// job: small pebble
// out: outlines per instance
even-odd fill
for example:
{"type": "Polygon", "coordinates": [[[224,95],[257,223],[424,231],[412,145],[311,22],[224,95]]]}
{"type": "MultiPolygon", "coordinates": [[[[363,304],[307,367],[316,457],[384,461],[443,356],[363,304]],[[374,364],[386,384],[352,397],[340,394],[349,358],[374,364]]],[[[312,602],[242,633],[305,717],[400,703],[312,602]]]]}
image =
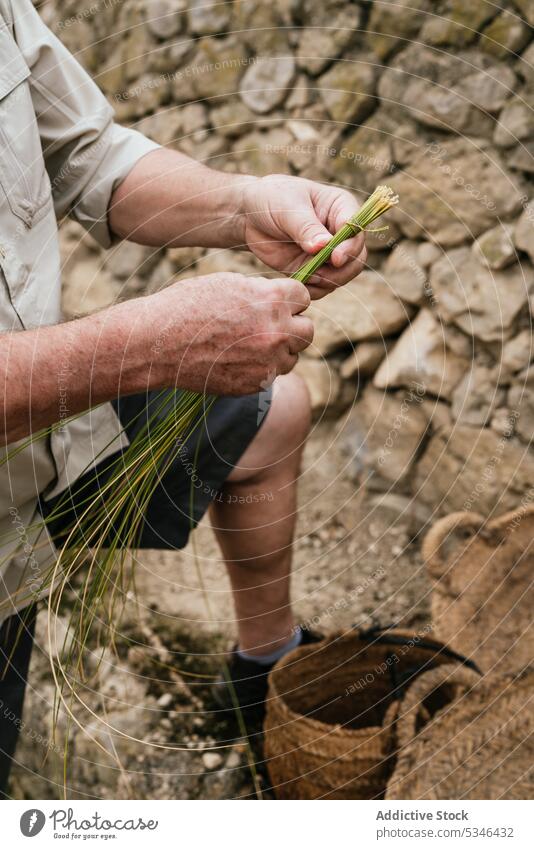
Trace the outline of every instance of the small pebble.
{"type": "Polygon", "coordinates": [[[228,757],[226,761],[226,765],[225,765],[227,769],[234,769],[238,767],[241,762],[241,758],[239,752],[233,750],[228,757]]]}
{"type": "Polygon", "coordinates": [[[223,761],[221,755],[216,752],[205,752],[202,756],[202,761],[205,768],[209,770],[214,770],[218,768],[222,765],[223,761]]]}
{"type": "Polygon", "coordinates": [[[157,701],[158,706],[162,708],[167,708],[171,705],[173,701],[173,697],[171,693],[164,693],[157,701]]]}

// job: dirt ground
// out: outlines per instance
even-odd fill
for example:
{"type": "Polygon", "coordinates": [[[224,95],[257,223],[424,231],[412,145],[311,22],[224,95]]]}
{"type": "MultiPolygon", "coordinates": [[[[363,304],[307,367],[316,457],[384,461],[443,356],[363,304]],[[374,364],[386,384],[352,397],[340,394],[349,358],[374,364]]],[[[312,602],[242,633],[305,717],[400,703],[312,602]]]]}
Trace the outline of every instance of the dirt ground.
{"type": "MultiPolygon", "coordinates": [[[[195,533],[195,543],[180,553],[143,552],[136,566],[138,606],[132,605],[121,624],[116,654],[106,654],[95,676],[82,692],[87,707],[75,711],[81,727],[71,727],[68,761],[68,797],[73,798],[239,798],[266,795],[264,769],[257,747],[250,748],[228,722],[220,720],[212,708],[209,686],[234,635],[229,587],[209,525],[206,520],[195,533]]],[[[421,563],[417,533],[423,519],[401,496],[367,491],[350,478],[336,427],[328,420],[316,426],[307,447],[300,489],[300,508],[295,550],[293,592],[298,619],[325,633],[355,625],[402,623],[421,628],[428,622],[429,586],[421,563]]],[[[41,612],[16,767],[12,775],[11,793],[17,798],[57,798],[63,793],[61,776],[64,717],[59,720],[55,742],[52,736],[54,690],[46,648],[46,611],[41,612]]]]}

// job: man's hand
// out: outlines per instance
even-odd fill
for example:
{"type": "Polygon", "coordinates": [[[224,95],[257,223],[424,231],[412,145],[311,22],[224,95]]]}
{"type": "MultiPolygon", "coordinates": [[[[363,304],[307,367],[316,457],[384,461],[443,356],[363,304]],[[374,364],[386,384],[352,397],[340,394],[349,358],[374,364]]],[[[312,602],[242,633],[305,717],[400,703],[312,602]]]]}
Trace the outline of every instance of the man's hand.
{"type": "Polygon", "coordinates": [[[158,293],[125,302],[78,320],[31,330],[0,334],[0,379],[4,388],[1,407],[3,425],[0,429],[0,441],[7,444],[60,420],[60,387],[69,400],[69,413],[73,415],[117,396],[172,386],[220,395],[238,395],[252,393],[270,384],[276,375],[290,372],[300,353],[314,338],[311,320],[299,314],[310,304],[310,294],[302,283],[287,279],[269,280],[228,273],[211,275],[178,282],[158,293]],[[68,371],[63,371],[66,359],[71,365],[68,371]]]}
{"type": "Polygon", "coordinates": [[[175,385],[205,393],[221,395],[239,395],[252,393],[271,384],[276,375],[290,372],[298,358],[298,353],[308,347],[313,338],[313,325],[310,319],[300,315],[310,303],[310,293],[302,283],[288,279],[249,278],[240,274],[229,273],[209,275],[179,282],[160,292],[145,298],[140,320],[152,340],[147,352],[147,360],[150,364],[149,384],[156,387],[175,385]]]}
{"type": "MultiPolygon", "coordinates": [[[[261,260],[284,275],[289,275],[328,242],[331,237],[358,209],[358,203],[349,192],[299,177],[276,175],[259,178],[215,171],[176,151],[161,149],[148,154],[140,160],[112,195],[109,216],[110,228],[116,235],[146,245],[228,247],[246,246],[261,260]]],[[[331,259],[308,284],[312,298],[319,298],[352,279],[363,269],[367,255],[362,234],[339,245],[331,259]]]]}
{"type": "MultiPolygon", "coordinates": [[[[244,241],[252,252],[267,265],[286,274],[290,274],[299,268],[313,254],[317,253],[360,207],[350,192],[338,188],[325,186],[310,180],[284,175],[272,175],[247,183],[243,188],[244,241]]],[[[367,257],[363,233],[346,241],[336,248],[329,262],[307,284],[312,298],[320,298],[357,276],[363,268],[367,257]]]]}

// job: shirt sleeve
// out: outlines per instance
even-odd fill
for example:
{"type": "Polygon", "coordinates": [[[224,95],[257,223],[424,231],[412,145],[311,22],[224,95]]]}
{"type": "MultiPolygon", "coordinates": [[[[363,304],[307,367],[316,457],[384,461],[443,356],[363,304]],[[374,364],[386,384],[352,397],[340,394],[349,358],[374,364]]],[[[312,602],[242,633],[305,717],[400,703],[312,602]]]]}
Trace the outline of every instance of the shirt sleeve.
{"type": "Polygon", "coordinates": [[[58,217],[69,214],[82,224],[102,246],[109,247],[113,240],[108,221],[108,209],[112,194],[140,158],[161,146],[136,131],[114,124],[114,110],[88,74],[43,22],[30,0],[10,0],[10,6],[14,38],[31,72],[29,80],[47,172],[50,178],[55,209],[58,217]]]}

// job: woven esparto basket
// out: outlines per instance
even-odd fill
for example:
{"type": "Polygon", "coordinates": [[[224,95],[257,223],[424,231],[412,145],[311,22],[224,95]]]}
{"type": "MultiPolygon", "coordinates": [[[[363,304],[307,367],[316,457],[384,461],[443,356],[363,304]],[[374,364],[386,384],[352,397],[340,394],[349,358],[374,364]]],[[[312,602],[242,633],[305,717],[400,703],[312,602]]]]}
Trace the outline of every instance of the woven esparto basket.
{"type": "Polygon", "coordinates": [[[395,726],[398,749],[395,769],[389,781],[386,796],[386,800],[486,799],[532,799],[534,792],[534,667],[503,676],[488,676],[477,679],[469,669],[445,665],[421,675],[407,692],[398,715],[395,726]],[[420,724],[426,721],[425,703],[437,693],[444,682],[456,686],[456,698],[439,712],[419,730],[420,724]]]}
{"type": "Polygon", "coordinates": [[[533,658],[534,622],[534,505],[527,505],[487,522],[482,515],[471,512],[458,512],[439,520],[428,533],[423,543],[423,555],[430,575],[434,582],[432,597],[432,617],[435,636],[452,648],[473,659],[484,672],[497,672],[501,674],[522,669],[533,658]]]}
{"type": "Polygon", "coordinates": [[[271,672],[265,723],[265,753],[272,786],[279,799],[369,799],[383,797],[387,781],[393,766],[393,746],[392,727],[404,689],[423,671],[458,658],[441,644],[427,637],[396,629],[385,631],[374,629],[366,632],[354,630],[332,636],[319,643],[302,646],[285,656],[271,672]]]}

